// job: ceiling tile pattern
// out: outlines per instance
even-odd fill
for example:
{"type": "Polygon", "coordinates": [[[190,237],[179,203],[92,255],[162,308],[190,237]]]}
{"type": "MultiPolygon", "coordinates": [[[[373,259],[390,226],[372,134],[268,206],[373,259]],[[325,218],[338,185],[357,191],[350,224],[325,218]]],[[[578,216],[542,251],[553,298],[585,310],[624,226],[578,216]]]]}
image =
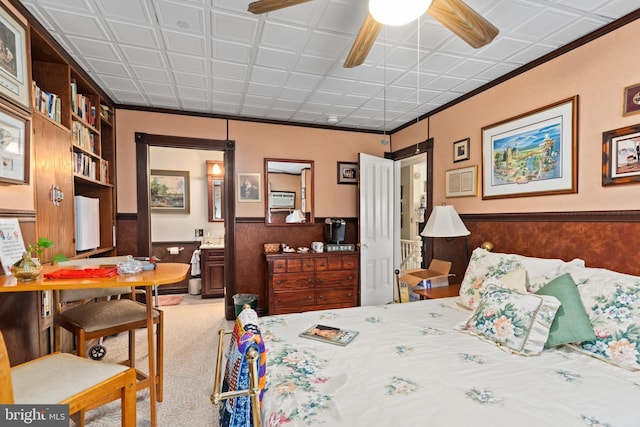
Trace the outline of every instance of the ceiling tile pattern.
{"type": "Polygon", "coordinates": [[[428,15],[402,27],[384,27],[364,64],[350,70],[341,66],[367,13],[368,0],[317,0],[258,16],[247,13],[248,0],[20,0],[34,16],[105,91],[118,104],[312,124],[327,125],[328,116],[336,116],[340,127],[377,131],[391,131],[639,8],[640,0],[466,0],[468,4],[500,29],[500,33],[492,43],[475,51],[428,15]]]}

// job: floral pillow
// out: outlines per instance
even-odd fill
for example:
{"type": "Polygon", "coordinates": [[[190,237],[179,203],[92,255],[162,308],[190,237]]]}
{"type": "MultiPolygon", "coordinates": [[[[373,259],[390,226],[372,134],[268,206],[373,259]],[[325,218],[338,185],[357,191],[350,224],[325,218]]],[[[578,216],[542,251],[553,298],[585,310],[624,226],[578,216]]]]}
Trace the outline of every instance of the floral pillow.
{"type": "Polygon", "coordinates": [[[457,302],[465,307],[472,309],[476,307],[480,299],[482,289],[485,285],[486,280],[493,277],[499,279],[511,271],[520,267],[525,267],[527,278],[526,287],[528,292],[534,292],[541,288],[552,279],[561,274],[568,264],[584,266],[584,262],[580,260],[575,260],[569,263],[559,259],[548,259],[528,257],[520,255],[489,252],[481,248],[476,248],[473,252],[462,282],[457,302]]]}
{"type": "Polygon", "coordinates": [[[577,285],[580,296],[596,336],[595,340],[583,342],[573,347],[581,351],[618,366],[634,370],[640,370],[640,277],[623,274],[599,268],[569,268],[569,273],[577,285]]]}
{"type": "Polygon", "coordinates": [[[488,285],[478,305],[466,321],[457,325],[456,330],[490,341],[500,346],[507,347],[512,352],[524,355],[538,355],[544,348],[555,315],[561,303],[553,296],[518,293],[512,290],[494,285],[488,285]]]}

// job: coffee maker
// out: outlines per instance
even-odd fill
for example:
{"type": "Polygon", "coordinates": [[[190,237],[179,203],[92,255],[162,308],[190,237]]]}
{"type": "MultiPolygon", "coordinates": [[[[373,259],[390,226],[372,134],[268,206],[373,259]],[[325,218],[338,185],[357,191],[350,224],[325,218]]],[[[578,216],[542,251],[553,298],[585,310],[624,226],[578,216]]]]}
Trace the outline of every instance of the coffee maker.
{"type": "Polygon", "coordinates": [[[325,218],[325,239],[327,244],[339,244],[344,243],[345,237],[346,226],[346,222],[342,219],[337,219],[325,218]]]}

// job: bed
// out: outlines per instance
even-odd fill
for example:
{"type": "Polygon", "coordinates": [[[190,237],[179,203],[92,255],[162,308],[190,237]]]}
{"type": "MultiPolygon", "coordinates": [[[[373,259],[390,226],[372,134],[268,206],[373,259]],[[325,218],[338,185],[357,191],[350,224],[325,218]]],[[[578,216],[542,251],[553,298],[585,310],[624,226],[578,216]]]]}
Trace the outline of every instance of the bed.
{"type": "MultiPolygon", "coordinates": [[[[640,280],[631,276],[615,276],[598,296],[587,290],[591,284],[603,289],[601,271],[558,261],[552,270],[538,276],[530,270],[525,283],[532,295],[537,279],[549,280],[560,273],[560,268],[570,269],[581,294],[597,336],[595,341],[585,347],[562,345],[529,353],[524,346],[519,352],[466,328],[473,313],[483,322],[492,313],[490,308],[471,310],[453,298],[262,317],[259,322],[267,353],[267,384],[262,403],[262,426],[402,426],[417,425],[440,426],[589,426],[640,427],[640,369],[640,359],[637,349],[626,355],[626,365],[605,360],[607,355],[597,358],[605,346],[612,351],[627,339],[609,329],[609,338],[602,333],[603,293],[608,289],[619,299],[621,287],[629,285],[633,292],[626,293],[627,314],[640,310],[640,300],[629,295],[640,296],[640,280]],[[321,324],[358,331],[357,337],[345,347],[299,337],[299,333],[315,324],[321,324]]],[[[477,284],[478,274],[482,273],[486,286],[483,297],[496,292],[504,296],[507,291],[495,289],[488,276],[502,276],[504,282],[517,265],[500,260],[501,271],[477,261],[485,253],[475,252],[464,280],[477,284]]],[[[622,328],[628,332],[634,330],[628,315],[622,328]]],[[[526,331],[528,340],[537,332],[526,331]]],[[[529,260],[528,268],[539,261],[529,260]]],[[[489,255],[495,265],[494,255],[489,255]]]]}

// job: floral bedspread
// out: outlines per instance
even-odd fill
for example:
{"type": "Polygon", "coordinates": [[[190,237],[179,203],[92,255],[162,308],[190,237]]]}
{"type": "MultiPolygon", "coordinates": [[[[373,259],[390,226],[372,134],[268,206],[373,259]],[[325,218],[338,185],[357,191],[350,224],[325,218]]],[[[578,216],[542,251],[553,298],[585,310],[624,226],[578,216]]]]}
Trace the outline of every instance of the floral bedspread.
{"type": "Polygon", "coordinates": [[[545,426],[640,427],[640,371],[632,372],[564,347],[546,350],[540,355],[530,357],[508,353],[493,345],[454,330],[455,325],[465,320],[469,313],[458,308],[450,298],[390,305],[310,312],[260,318],[262,333],[267,349],[267,385],[262,408],[264,426],[411,426],[545,426]],[[299,333],[317,323],[358,331],[359,335],[345,347],[298,337],[299,333]]]}

